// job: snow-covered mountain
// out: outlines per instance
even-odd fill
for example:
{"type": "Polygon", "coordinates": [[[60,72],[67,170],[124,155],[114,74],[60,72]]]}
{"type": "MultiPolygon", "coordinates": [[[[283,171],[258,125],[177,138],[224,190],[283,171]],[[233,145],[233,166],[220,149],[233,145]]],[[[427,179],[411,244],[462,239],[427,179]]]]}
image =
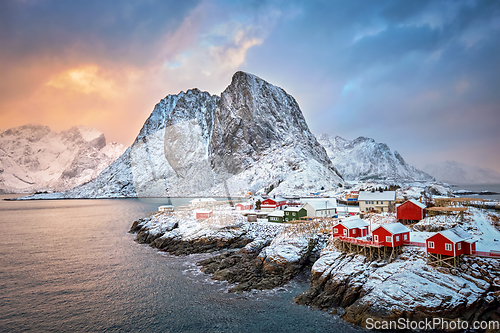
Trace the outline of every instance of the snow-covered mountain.
{"type": "Polygon", "coordinates": [[[60,194],[50,197],[155,197],[170,196],[241,195],[248,191],[287,194],[307,193],[311,190],[323,187],[329,188],[343,181],[331,163],[326,152],[310,131],[296,101],[282,89],[272,85],[254,75],[238,71],[233,77],[231,83],[219,97],[196,89],[165,97],[157,104],[141,130],[135,141],[119,159],[92,181],[60,194]]]}
{"type": "Polygon", "coordinates": [[[105,136],[97,130],[81,126],[77,126],[65,131],[58,133],[51,131],[49,127],[32,124],[8,129],[0,132],[0,192],[7,193],[26,193],[40,191],[55,190],[59,191],[67,189],[91,180],[121,155],[125,149],[121,144],[114,143],[106,144],[105,136]]]}
{"type": "Polygon", "coordinates": [[[391,151],[389,147],[383,143],[377,143],[372,138],[359,137],[351,142],[338,136],[332,137],[326,134],[322,134],[317,138],[326,150],[333,164],[345,180],[372,181],[380,182],[403,183],[419,181],[433,181],[432,176],[406,163],[401,155],[395,151],[391,151]]]}
{"type": "Polygon", "coordinates": [[[426,165],[422,169],[436,178],[437,181],[453,184],[500,184],[500,173],[493,170],[465,164],[454,161],[446,161],[438,163],[426,165]]]}

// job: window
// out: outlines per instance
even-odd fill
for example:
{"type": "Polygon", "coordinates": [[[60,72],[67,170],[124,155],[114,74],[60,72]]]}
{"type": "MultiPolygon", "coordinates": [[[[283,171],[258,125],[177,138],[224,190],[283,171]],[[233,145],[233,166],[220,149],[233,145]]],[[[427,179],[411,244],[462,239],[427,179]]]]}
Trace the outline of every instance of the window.
{"type": "Polygon", "coordinates": [[[344,229],[343,232],[344,235],[347,235],[347,229],[344,229]]]}
{"type": "Polygon", "coordinates": [[[379,201],[377,201],[376,204],[379,204],[379,201]]]}
{"type": "Polygon", "coordinates": [[[392,242],[392,237],[390,236],[386,236],[386,242],[392,242]]]}
{"type": "Polygon", "coordinates": [[[374,241],[377,242],[379,241],[378,235],[374,235],[374,241]]]}
{"type": "Polygon", "coordinates": [[[458,243],[457,246],[457,250],[461,250],[461,243],[458,243]]]}
{"type": "Polygon", "coordinates": [[[351,233],[356,234],[356,229],[353,229],[353,232],[351,233]]]}
{"type": "Polygon", "coordinates": [[[396,242],[399,242],[400,238],[399,236],[396,236],[396,242]]]}
{"type": "Polygon", "coordinates": [[[338,234],[338,228],[334,228],[334,233],[337,234],[338,234]]]}
{"type": "Polygon", "coordinates": [[[404,240],[407,240],[408,236],[407,234],[404,234],[404,240]]]}
{"type": "Polygon", "coordinates": [[[383,209],[383,207],[380,208],[381,212],[385,211],[383,209]]]}
{"type": "Polygon", "coordinates": [[[446,243],[445,246],[445,250],[448,251],[452,251],[452,244],[448,243],[446,243]]]}
{"type": "Polygon", "coordinates": [[[428,243],[428,247],[432,249],[434,248],[434,242],[430,241],[428,243]]]}

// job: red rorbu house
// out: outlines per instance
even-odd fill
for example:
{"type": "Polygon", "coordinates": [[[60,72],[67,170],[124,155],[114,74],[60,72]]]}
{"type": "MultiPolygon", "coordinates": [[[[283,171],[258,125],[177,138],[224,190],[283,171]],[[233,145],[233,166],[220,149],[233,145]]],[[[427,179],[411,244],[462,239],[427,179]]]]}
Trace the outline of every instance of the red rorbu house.
{"type": "Polygon", "coordinates": [[[362,237],[367,236],[369,224],[363,220],[356,216],[352,216],[341,221],[333,227],[333,236],[336,237],[342,236],[349,237],[362,237]]]}
{"type": "Polygon", "coordinates": [[[287,201],[287,200],[281,197],[276,197],[274,198],[269,198],[262,201],[261,208],[262,211],[273,211],[278,209],[282,211],[285,207],[286,209],[287,201]]]}
{"type": "Polygon", "coordinates": [[[209,218],[213,216],[213,211],[209,210],[196,210],[195,213],[195,218],[198,219],[205,219],[209,218]]]}
{"type": "Polygon", "coordinates": [[[401,223],[398,222],[394,223],[381,225],[372,231],[373,239],[374,242],[382,242],[384,247],[398,247],[403,245],[403,242],[410,240],[410,230],[401,223]]]}
{"type": "Polygon", "coordinates": [[[426,240],[426,248],[428,253],[443,255],[454,257],[464,254],[473,254],[476,249],[476,245],[472,235],[471,235],[459,227],[455,227],[455,228],[438,232],[426,240]]]}
{"type": "Polygon", "coordinates": [[[406,201],[400,205],[396,207],[397,213],[397,218],[399,221],[406,222],[415,221],[417,222],[425,218],[425,210],[426,206],[418,201],[413,199],[411,199],[406,201]]]}
{"type": "Polygon", "coordinates": [[[252,204],[248,202],[242,202],[244,203],[239,203],[235,205],[235,210],[237,211],[241,211],[248,210],[252,209],[252,204]]]}

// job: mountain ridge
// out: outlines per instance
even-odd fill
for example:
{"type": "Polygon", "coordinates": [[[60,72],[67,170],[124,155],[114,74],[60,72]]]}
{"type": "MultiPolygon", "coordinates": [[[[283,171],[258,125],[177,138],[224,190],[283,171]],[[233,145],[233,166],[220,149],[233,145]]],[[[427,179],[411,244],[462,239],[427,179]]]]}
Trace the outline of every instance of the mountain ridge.
{"type": "Polygon", "coordinates": [[[113,143],[107,144],[104,134],[95,129],[79,125],[58,133],[52,131],[49,127],[36,124],[28,124],[4,130],[0,133],[0,191],[4,193],[31,193],[39,191],[59,191],[68,189],[91,180],[123,153],[125,149],[121,144],[113,143]]]}
{"type": "Polygon", "coordinates": [[[392,183],[415,182],[421,182],[432,181],[433,177],[418,169],[406,163],[402,156],[397,151],[393,151],[384,143],[377,143],[374,139],[361,136],[351,141],[345,139],[338,136],[332,137],[327,134],[322,134],[318,136],[318,140],[325,148],[333,164],[344,177],[344,179],[352,181],[379,181],[392,183]]]}
{"type": "Polygon", "coordinates": [[[249,191],[258,193],[283,194],[308,193],[319,186],[328,188],[344,181],[332,164],[326,152],[310,131],[297,102],[281,88],[275,86],[254,75],[243,72],[235,72],[230,84],[219,96],[193,89],[174,95],[168,95],[157,103],[130,148],[94,180],[62,193],[37,196],[31,198],[85,198],[189,196],[224,196],[242,195],[249,191]]]}

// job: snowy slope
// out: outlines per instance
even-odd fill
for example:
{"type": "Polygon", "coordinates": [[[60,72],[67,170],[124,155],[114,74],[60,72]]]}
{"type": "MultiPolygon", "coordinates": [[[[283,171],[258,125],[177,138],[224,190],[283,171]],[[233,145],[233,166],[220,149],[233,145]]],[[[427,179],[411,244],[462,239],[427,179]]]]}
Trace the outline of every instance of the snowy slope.
{"type": "Polygon", "coordinates": [[[329,188],[343,181],[331,163],[326,152],[310,131],[295,99],[284,91],[251,74],[238,72],[233,75],[232,81],[220,97],[195,89],[166,97],[157,104],[133,144],[121,157],[94,180],[64,193],[50,196],[71,198],[180,196],[227,195],[241,195],[249,191],[259,191],[277,193],[309,193],[310,189],[323,187],[329,188]]]}
{"type": "Polygon", "coordinates": [[[429,164],[422,168],[426,172],[430,174],[436,178],[436,180],[453,184],[500,184],[500,173],[490,169],[480,168],[480,167],[468,165],[454,161],[446,161],[441,163],[429,164]]]}
{"type": "Polygon", "coordinates": [[[433,177],[425,173],[406,163],[401,155],[395,151],[391,151],[389,147],[385,144],[376,142],[371,138],[360,137],[352,141],[347,140],[337,136],[333,138],[327,134],[323,134],[318,137],[318,141],[324,146],[333,164],[342,176],[347,180],[372,181],[384,181],[398,183],[421,181],[432,181],[433,177]]]}
{"type": "Polygon", "coordinates": [[[81,126],[77,126],[60,133],[52,132],[49,127],[31,124],[4,130],[0,135],[0,192],[23,193],[50,190],[61,191],[91,180],[123,153],[124,149],[122,145],[115,143],[106,144],[106,140],[103,134],[94,129],[81,126]]]}

